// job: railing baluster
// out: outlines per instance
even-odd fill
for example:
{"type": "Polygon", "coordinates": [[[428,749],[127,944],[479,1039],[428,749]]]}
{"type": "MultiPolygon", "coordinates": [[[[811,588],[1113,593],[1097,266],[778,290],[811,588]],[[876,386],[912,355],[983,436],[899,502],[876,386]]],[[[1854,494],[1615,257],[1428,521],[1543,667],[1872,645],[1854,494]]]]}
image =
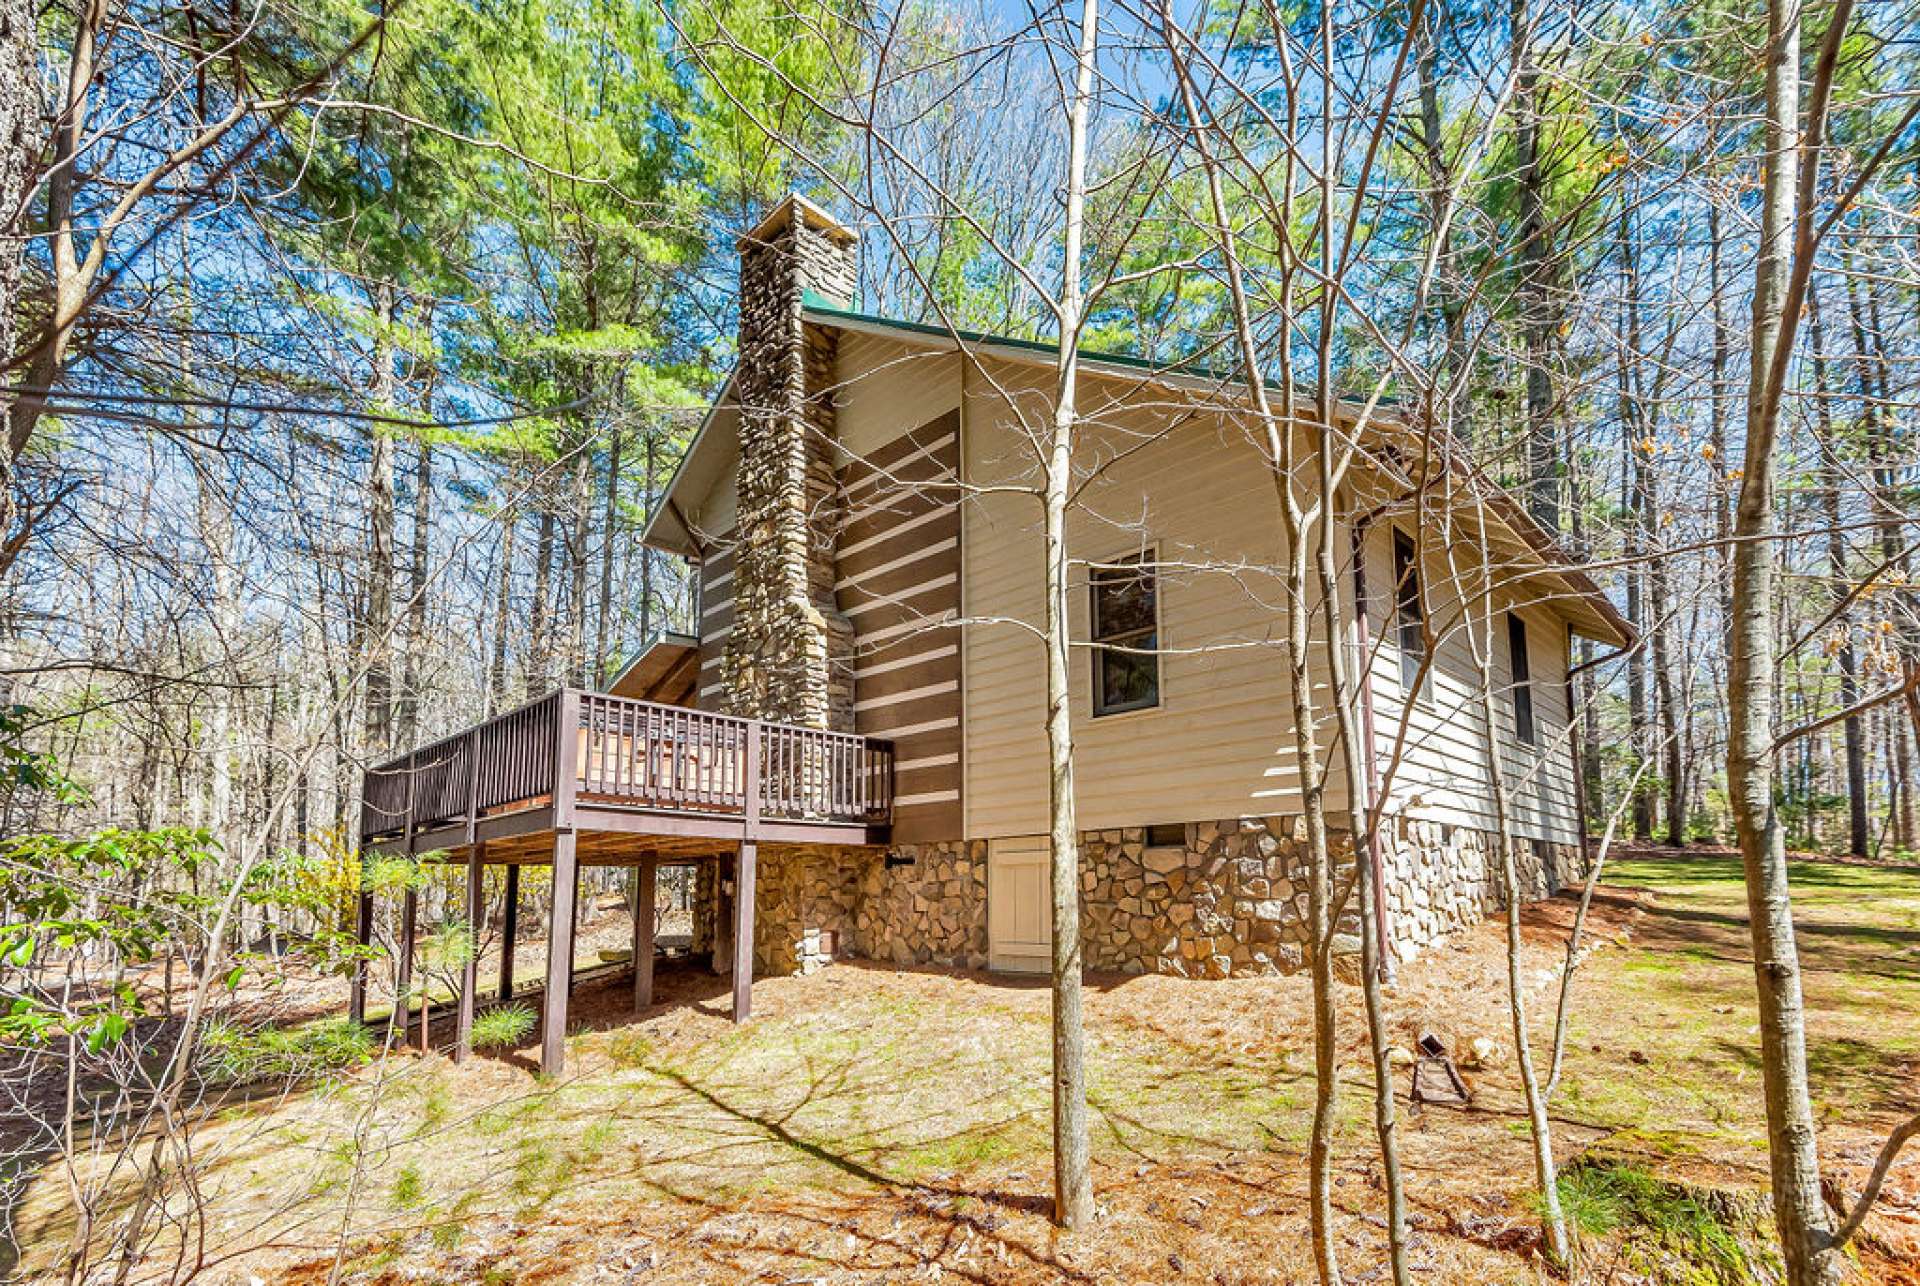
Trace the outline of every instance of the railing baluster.
{"type": "Polygon", "coordinates": [[[685,802],[684,790],[685,770],[684,756],[685,750],[685,717],[677,715],[674,720],[674,731],[670,741],[673,757],[673,778],[671,799],[675,806],[685,802]]]}
{"type": "Polygon", "coordinates": [[[861,823],[890,819],[895,798],[895,750],[890,742],[853,733],[767,722],[592,693],[558,691],[365,772],[359,820],[363,838],[422,832],[556,792],[582,794],[629,806],[742,815],[754,804],[767,819],[861,823]],[[565,732],[558,725],[563,715],[576,725],[565,732]]]}

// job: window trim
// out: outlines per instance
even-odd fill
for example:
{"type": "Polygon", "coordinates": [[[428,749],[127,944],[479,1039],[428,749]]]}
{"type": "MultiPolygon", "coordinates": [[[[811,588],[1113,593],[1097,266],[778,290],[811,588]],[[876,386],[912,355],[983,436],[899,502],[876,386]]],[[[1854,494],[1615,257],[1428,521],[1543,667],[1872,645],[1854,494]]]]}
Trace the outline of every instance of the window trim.
{"type": "Polygon", "coordinates": [[[1534,686],[1531,671],[1529,643],[1525,621],[1516,610],[1506,612],[1510,688],[1516,738],[1520,744],[1535,746],[1538,741],[1538,722],[1533,700],[1534,686]]]}
{"type": "Polygon", "coordinates": [[[1425,675],[1416,687],[1414,681],[1426,659],[1423,636],[1426,616],[1422,583],[1418,541],[1403,531],[1395,527],[1391,533],[1392,626],[1395,649],[1399,657],[1399,680],[1403,698],[1425,702],[1432,698],[1432,666],[1427,664],[1425,675]],[[1410,572],[1412,594],[1406,592],[1410,572]]]}
{"type": "Polygon", "coordinates": [[[1151,700],[1112,706],[1102,704],[1102,666],[1108,647],[1098,635],[1097,574],[1132,563],[1150,564],[1149,577],[1152,588],[1153,623],[1150,629],[1130,631],[1115,637],[1114,642],[1124,645],[1126,639],[1150,636],[1157,641],[1162,639],[1162,583],[1158,568],[1158,544],[1134,547],[1124,554],[1089,562],[1087,586],[1088,636],[1091,659],[1089,701],[1090,718],[1101,719],[1162,709],[1165,704],[1165,675],[1158,650],[1144,655],[1153,664],[1154,680],[1151,700]]]}

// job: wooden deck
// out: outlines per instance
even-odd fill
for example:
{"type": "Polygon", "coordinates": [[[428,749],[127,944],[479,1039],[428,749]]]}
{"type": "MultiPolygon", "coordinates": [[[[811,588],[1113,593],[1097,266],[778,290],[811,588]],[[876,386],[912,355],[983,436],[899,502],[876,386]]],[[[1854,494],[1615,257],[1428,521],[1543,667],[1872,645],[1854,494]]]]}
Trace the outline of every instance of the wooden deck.
{"type": "Polygon", "coordinates": [[[549,861],[556,831],[581,831],[580,861],[616,860],[633,845],[618,837],[646,837],[657,853],[696,855],[738,842],[865,845],[887,843],[893,796],[893,749],[888,741],[619,698],[564,688],[513,711],[372,768],[363,787],[360,828],[362,847],[387,853],[438,854],[463,862],[475,843],[485,845],[485,862],[549,861]]]}
{"type": "MultiPolygon", "coordinates": [[[[732,992],[736,1022],[750,1015],[757,855],[760,845],[868,846],[888,843],[894,799],[894,750],[885,740],[662,705],[575,689],[562,690],[368,770],[362,787],[361,849],[466,865],[465,921],[477,925],[485,920],[484,867],[505,865],[501,994],[511,995],[519,865],[552,864],[547,975],[542,1000],[542,1067],[556,1076],[562,1068],[578,871],[581,865],[631,865],[639,881],[633,941],[635,1010],[651,1003],[655,875],[659,865],[711,860],[721,867],[720,896],[730,907],[732,992]]],[[[476,965],[470,961],[463,972],[453,1054],[467,1054],[477,1001],[476,965]]],[[[404,892],[397,984],[403,993],[411,974],[418,895],[404,892]]],[[[358,938],[363,948],[371,943],[373,893],[363,887],[358,898],[358,938]]],[[[368,974],[363,962],[354,974],[349,1013],[364,1021],[368,974]]]]}

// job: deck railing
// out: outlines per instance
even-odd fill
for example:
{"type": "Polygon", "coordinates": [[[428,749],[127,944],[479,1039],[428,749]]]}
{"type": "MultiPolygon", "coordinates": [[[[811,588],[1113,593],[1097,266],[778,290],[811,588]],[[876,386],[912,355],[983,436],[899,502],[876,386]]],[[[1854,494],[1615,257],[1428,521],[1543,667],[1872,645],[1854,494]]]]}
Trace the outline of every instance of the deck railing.
{"type": "Polygon", "coordinates": [[[625,807],[664,812],[738,816],[748,823],[762,819],[876,825],[891,819],[894,774],[892,743],[874,738],[729,716],[564,688],[534,702],[369,769],[363,786],[361,828],[363,841],[415,832],[545,803],[625,807]],[[555,771],[557,762],[571,768],[564,778],[555,771]]]}

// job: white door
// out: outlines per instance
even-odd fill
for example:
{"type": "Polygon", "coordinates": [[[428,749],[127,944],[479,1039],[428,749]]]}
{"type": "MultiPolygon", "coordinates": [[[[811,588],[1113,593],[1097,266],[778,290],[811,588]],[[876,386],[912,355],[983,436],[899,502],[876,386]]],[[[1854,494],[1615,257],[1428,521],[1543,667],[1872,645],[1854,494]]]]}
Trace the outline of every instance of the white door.
{"type": "Polygon", "coordinates": [[[989,854],[989,911],[990,967],[997,971],[1046,973],[1050,967],[1050,918],[1047,837],[1037,836],[990,840],[989,854]]]}

